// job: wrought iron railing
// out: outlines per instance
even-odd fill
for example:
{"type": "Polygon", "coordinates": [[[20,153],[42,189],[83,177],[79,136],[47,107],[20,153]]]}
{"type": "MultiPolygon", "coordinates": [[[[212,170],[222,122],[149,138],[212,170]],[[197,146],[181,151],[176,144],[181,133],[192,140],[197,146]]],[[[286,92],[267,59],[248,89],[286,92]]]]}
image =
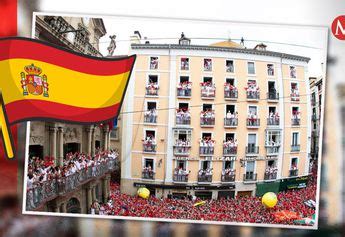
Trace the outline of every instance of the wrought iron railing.
{"type": "Polygon", "coordinates": [[[177,88],[177,97],[191,97],[191,93],[192,91],[191,89],[187,89],[177,88]]]}
{"type": "Polygon", "coordinates": [[[238,91],[237,89],[229,90],[224,89],[224,98],[227,99],[237,99],[238,97],[238,91]]]}
{"type": "Polygon", "coordinates": [[[188,182],[188,174],[174,174],[173,177],[173,181],[176,182],[188,182]]]}
{"type": "Polygon", "coordinates": [[[203,175],[198,175],[198,182],[212,182],[212,175],[211,175],[201,174],[203,175]]]}
{"type": "Polygon", "coordinates": [[[235,182],[235,174],[223,174],[225,175],[221,175],[221,182],[235,182]]]}
{"type": "Polygon", "coordinates": [[[238,119],[236,118],[224,118],[224,126],[227,127],[236,127],[238,124],[238,119]]]}
{"type": "Polygon", "coordinates": [[[86,183],[95,178],[100,177],[112,171],[119,169],[119,160],[108,160],[92,167],[84,168],[73,174],[65,177],[57,178],[43,182],[34,183],[32,188],[27,189],[26,202],[26,210],[33,210],[37,208],[42,204],[59,196],[64,195],[74,190],[80,186],[86,183]]]}
{"type": "Polygon", "coordinates": [[[265,171],[264,180],[275,180],[277,177],[277,172],[276,171],[272,173],[266,172],[265,171]]]}

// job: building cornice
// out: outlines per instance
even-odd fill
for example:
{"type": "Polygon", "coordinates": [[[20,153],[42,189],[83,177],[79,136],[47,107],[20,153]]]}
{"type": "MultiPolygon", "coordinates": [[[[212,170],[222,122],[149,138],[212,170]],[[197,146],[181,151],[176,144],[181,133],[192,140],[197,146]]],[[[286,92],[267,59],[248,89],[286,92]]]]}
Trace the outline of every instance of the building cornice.
{"type": "Polygon", "coordinates": [[[258,55],[267,56],[280,57],[278,58],[293,60],[307,62],[307,64],[310,60],[310,58],[296,55],[281,53],[279,52],[258,50],[242,48],[236,48],[222,47],[212,46],[194,45],[190,45],[168,44],[131,44],[131,48],[134,49],[165,49],[188,50],[211,51],[229,52],[238,53],[258,55]]]}

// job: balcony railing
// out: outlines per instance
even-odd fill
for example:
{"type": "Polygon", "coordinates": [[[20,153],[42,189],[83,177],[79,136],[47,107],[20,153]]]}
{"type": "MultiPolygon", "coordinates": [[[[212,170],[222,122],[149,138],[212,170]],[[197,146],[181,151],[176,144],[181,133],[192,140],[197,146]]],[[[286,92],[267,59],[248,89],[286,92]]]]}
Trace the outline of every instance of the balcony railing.
{"type": "Polygon", "coordinates": [[[247,127],[259,127],[260,125],[260,119],[248,118],[247,119],[247,127]]]}
{"type": "Polygon", "coordinates": [[[188,182],[188,174],[174,174],[173,177],[173,181],[176,182],[188,182]]]}
{"type": "Polygon", "coordinates": [[[278,101],[279,99],[279,93],[273,92],[268,92],[267,95],[267,99],[271,101],[278,101]]]}
{"type": "Polygon", "coordinates": [[[227,99],[234,99],[234,100],[238,98],[238,91],[237,89],[229,90],[224,89],[224,98],[227,99]]]}
{"type": "Polygon", "coordinates": [[[298,169],[293,169],[289,171],[289,177],[293,177],[298,176],[298,169]]]}
{"type": "Polygon", "coordinates": [[[156,151],[156,144],[143,144],[143,151],[146,152],[151,153],[155,153],[156,151]]]}
{"type": "Polygon", "coordinates": [[[102,176],[114,170],[119,169],[119,160],[108,160],[100,164],[95,165],[95,166],[82,169],[75,173],[66,177],[57,178],[40,183],[35,183],[32,188],[27,190],[26,205],[26,210],[33,210],[37,208],[44,203],[57,197],[57,196],[61,196],[75,190],[80,186],[94,179],[102,176]]]}
{"type": "Polygon", "coordinates": [[[244,174],[243,177],[243,181],[256,181],[257,179],[257,174],[252,172],[248,172],[244,174]]]}
{"type": "Polygon", "coordinates": [[[300,124],[300,119],[298,118],[295,118],[291,119],[291,122],[293,126],[299,126],[300,124]]]}
{"type": "Polygon", "coordinates": [[[235,182],[235,177],[237,176],[233,173],[234,174],[222,174],[221,177],[221,182],[235,182]]]}
{"type": "Polygon", "coordinates": [[[184,116],[177,114],[176,117],[176,125],[190,125],[191,123],[191,118],[189,114],[189,116],[183,115],[184,116]]]}
{"type": "Polygon", "coordinates": [[[202,155],[213,155],[214,153],[214,147],[212,146],[200,146],[199,149],[199,154],[202,155]]]}
{"type": "Polygon", "coordinates": [[[146,88],[146,95],[149,96],[158,96],[158,88],[148,87],[150,88],[146,88]]]}
{"type": "Polygon", "coordinates": [[[292,101],[296,101],[296,102],[300,101],[300,96],[297,94],[292,93],[290,94],[291,100],[292,101]]]}
{"type": "Polygon", "coordinates": [[[205,88],[202,88],[201,91],[201,97],[204,98],[212,99],[215,98],[216,90],[216,88],[214,87],[209,87],[205,88]]]}
{"type": "Polygon", "coordinates": [[[236,118],[224,118],[224,127],[237,127],[238,125],[238,119],[236,118]]]}
{"type": "Polygon", "coordinates": [[[247,146],[246,147],[246,154],[258,154],[259,152],[259,146],[251,145],[247,146]]]}
{"type": "Polygon", "coordinates": [[[314,121],[314,122],[318,120],[316,119],[318,119],[316,114],[313,114],[312,117],[312,121],[314,121]]]}
{"type": "Polygon", "coordinates": [[[157,123],[157,115],[151,114],[145,114],[144,117],[144,123],[157,123]]]}
{"type": "Polygon", "coordinates": [[[191,146],[175,146],[177,145],[173,146],[173,152],[175,156],[188,156],[190,154],[191,146]]]}
{"type": "Polygon", "coordinates": [[[143,170],[142,173],[142,179],[149,179],[154,180],[155,178],[155,173],[152,171],[143,170]]]}
{"type": "Polygon", "coordinates": [[[266,145],[266,153],[269,154],[278,154],[279,152],[279,150],[280,146],[278,145],[266,145]]]}
{"type": "Polygon", "coordinates": [[[259,100],[260,98],[260,92],[258,91],[247,91],[247,99],[250,100],[259,100]]]}
{"type": "Polygon", "coordinates": [[[192,91],[191,89],[187,89],[177,88],[177,97],[191,97],[191,91],[192,91]]]}
{"type": "Polygon", "coordinates": [[[291,145],[291,152],[296,152],[300,151],[300,145],[291,145]]]}
{"type": "Polygon", "coordinates": [[[223,155],[233,155],[237,154],[237,146],[232,146],[234,147],[223,147],[223,155]]]}
{"type": "Polygon", "coordinates": [[[208,175],[204,174],[200,175],[199,173],[198,178],[198,182],[208,182],[208,183],[212,182],[212,175],[208,175]]]}
{"type": "Polygon", "coordinates": [[[267,118],[267,125],[272,126],[279,126],[280,120],[279,118],[267,118]]]}
{"type": "Polygon", "coordinates": [[[264,179],[265,180],[273,180],[277,179],[277,172],[276,171],[272,173],[268,172],[265,172],[264,179]]]}
{"type": "Polygon", "coordinates": [[[203,126],[214,126],[215,124],[215,118],[213,117],[201,117],[200,120],[200,125],[203,126]]]}

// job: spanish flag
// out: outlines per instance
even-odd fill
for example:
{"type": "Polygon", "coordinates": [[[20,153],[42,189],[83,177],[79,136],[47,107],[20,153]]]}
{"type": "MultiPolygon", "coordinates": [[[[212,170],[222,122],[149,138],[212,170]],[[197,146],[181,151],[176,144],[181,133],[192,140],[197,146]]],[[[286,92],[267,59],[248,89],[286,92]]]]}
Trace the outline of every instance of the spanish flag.
{"type": "Polygon", "coordinates": [[[100,58],[81,54],[56,46],[36,40],[24,38],[2,38],[0,42],[0,88],[1,92],[0,101],[1,105],[0,112],[0,123],[7,156],[11,159],[14,155],[9,126],[15,123],[31,120],[50,120],[85,124],[98,123],[108,121],[118,116],[120,109],[134,64],[136,56],[113,58],[100,58]]]}

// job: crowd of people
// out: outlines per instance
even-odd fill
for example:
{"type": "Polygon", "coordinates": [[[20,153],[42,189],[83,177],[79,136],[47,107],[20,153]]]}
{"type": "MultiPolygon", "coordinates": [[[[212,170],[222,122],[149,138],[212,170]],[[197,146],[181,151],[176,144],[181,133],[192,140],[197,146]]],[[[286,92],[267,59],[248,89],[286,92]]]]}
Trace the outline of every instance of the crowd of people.
{"type": "Polygon", "coordinates": [[[237,139],[229,138],[227,140],[223,142],[224,153],[229,154],[235,154],[237,153],[237,149],[238,145],[237,139]]]}
{"type": "Polygon", "coordinates": [[[184,81],[184,82],[179,83],[177,87],[177,96],[191,96],[192,82],[188,81],[184,81]]]}
{"type": "Polygon", "coordinates": [[[247,97],[251,99],[258,99],[260,90],[258,85],[254,82],[249,82],[247,87],[245,89],[247,92],[247,97]]]}
{"type": "Polygon", "coordinates": [[[225,125],[230,126],[236,126],[238,122],[238,113],[237,111],[232,113],[231,113],[230,109],[226,114],[226,120],[225,125]]]}
{"type": "Polygon", "coordinates": [[[201,111],[200,116],[201,125],[214,125],[215,121],[215,115],[214,111],[210,109],[206,109],[206,110],[201,111]]]}
{"type": "Polygon", "coordinates": [[[157,143],[155,137],[152,135],[147,135],[145,139],[143,141],[144,150],[147,151],[155,151],[157,143]]]}
{"type": "Polygon", "coordinates": [[[209,81],[201,83],[200,82],[201,88],[201,96],[204,97],[215,97],[216,89],[215,84],[213,82],[209,81]]]}
{"type": "Polygon", "coordinates": [[[189,110],[187,109],[179,108],[181,109],[177,109],[176,114],[176,123],[179,124],[190,124],[191,115],[189,110]]]}
{"type": "Polygon", "coordinates": [[[200,154],[208,154],[213,153],[215,144],[215,140],[214,140],[210,137],[204,137],[200,139],[200,154]]]}
{"type": "Polygon", "coordinates": [[[224,86],[225,99],[226,98],[236,98],[237,96],[237,89],[236,87],[229,83],[225,83],[224,86]]]}
{"type": "Polygon", "coordinates": [[[157,82],[150,81],[146,86],[146,94],[148,95],[152,95],[157,96],[158,94],[158,92],[159,86],[157,82]]]}
{"type": "Polygon", "coordinates": [[[279,122],[280,118],[278,112],[276,112],[270,111],[269,116],[269,124],[272,125],[279,125],[279,122]]]}
{"type": "Polygon", "coordinates": [[[257,113],[250,110],[248,113],[247,118],[247,125],[251,126],[255,126],[259,125],[258,122],[259,124],[259,120],[257,114],[257,113]]]}
{"type": "MultiPolygon", "coordinates": [[[[277,193],[278,203],[274,208],[270,209],[263,206],[261,202],[261,197],[244,196],[242,197],[238,196],[234,198],[221,198],[217,200],[208,200],[202,205],[195,206],[194,204],[201,201],[199,198],[192,197],[189,195],[183,199],[174,199],[171,194],[168,198],[158,198],[153,195],[147,199],[139,198],[141,197],[127,195],[120,192],[119,184],[113,183],[111,187],[111,193],[108,202],[100,205],[99,209],[103,209],[98,214],[109,215],[141,217],[156,218],[181,219],[198,220],[236,222],[277,224],[294,224],[293,219],[277,219],[274,213],[285,210],[295,212],[301,217],[309,217],[315,213],[315,209],[303,203],[308,200],[315,200],[316,192],[316,176],[310,179],[306,188],[300,189],[294,189],[277,193]]],[[[224,170],[224,174],[230,174],[235,171],[233,169],[224,170]]],[[[177,172],[187,172],[174,170],[177,172]]],[[[209,173],[212,172],[210,168],[209,173]]]]}
{"type": "Polygon", "coordinates": [[[67,153],[63,160],[63,164],[58,165],[54,163],[54,158],[50,157],[41,158],[36,156],[30,157],[28,162],[27,185],[28,190],[32,189],[36,185],[38,185],[46,181],[55,179],[59,180],[60,178],[67,177],[76,173],[84,169],[94,169],[97,165],[110,159],[116,159],[119,155],[118,151],[114,150],[106,151],[102,151],[98,148],[95,156],[91,157],[91,156],[84,153],[74,152],[76,153],[67,153]]]}
{"type": "Polygon", "coordinates": [[[191,142],[190,139],[176,139],[174,147],[176,153],[185,153],[189,152],[191,146],[191,142]]]}
{"type": "Polygon", "coordinates": [[[156,123],[157,121],[157,112],[155,108],[151,109],[150,109],[146,111],[145,111],[144,115],[146,124],[147,123],[156,123]]]}

